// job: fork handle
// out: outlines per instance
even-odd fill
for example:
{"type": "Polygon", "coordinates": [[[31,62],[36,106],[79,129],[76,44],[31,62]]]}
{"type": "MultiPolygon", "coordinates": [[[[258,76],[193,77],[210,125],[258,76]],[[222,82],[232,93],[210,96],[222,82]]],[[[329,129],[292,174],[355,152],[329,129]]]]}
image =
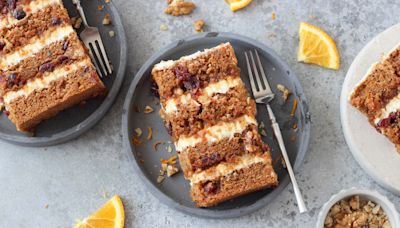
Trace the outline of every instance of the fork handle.
{"type": "Polygon", "coordinates": [[[84,11],[81,5],[80,0],[75,0],[76,2],[76,6],[79,13],[82,19],[82,21],[85,27],[89,27],[87,21],[84,11]]]}
{"type": "Polygon", "coordinates": [[[283,139],[280,128],[277,122],[274,114],[269,104],[266,104],[268,112],[272,125],[273,130],[279,144],[283,157],[285,161],[288,172],[292,183],[295,195],[299,209],[300,213],[308,212],[305,204],[300,190],[297,183],[291,164],[287,153],[283,139]]]}

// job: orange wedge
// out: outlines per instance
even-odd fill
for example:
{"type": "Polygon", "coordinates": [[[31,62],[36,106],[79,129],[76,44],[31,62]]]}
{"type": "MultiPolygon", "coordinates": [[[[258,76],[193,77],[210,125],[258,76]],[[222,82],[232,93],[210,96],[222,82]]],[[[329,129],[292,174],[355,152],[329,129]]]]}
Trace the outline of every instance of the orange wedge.
{"type": "Polygon", "coordinates": [[[78,222],[74,227],[75,228],[124,228],[124,208],[121,200],[119,196],[115,195],[101,208],[93,214],[83,220],[78,222]]]}
{"type": "Polygon", "coordinates": [[[301,22],[299,30],[299,34],[300,40],[298,54],[298,60],[306,63],[315,64],[327,68],[338,70],[340,66],[340,56],[334,40],[325,32],[321,29],[313,25],[303,22],[301,22]]]}
{"type": "Polygon", "coordinates": [[[252,0],[224,0],[230,5],[230,9],[233,11],[237,11],[244,8],[252,2],[252,0]]]}

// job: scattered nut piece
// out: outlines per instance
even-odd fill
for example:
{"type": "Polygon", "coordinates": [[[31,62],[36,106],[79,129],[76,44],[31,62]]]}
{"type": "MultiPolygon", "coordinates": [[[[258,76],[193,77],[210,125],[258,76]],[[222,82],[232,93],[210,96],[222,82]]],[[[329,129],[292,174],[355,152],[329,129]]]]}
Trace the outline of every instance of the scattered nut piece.
{"type": "Polygon", "coordinates": [[[164,182],[165,177],[163,176],[158,176],[157,179],[157,183],[160,184],[163,180],[164,182]]]}
{"type": "Polygon", "coordinates": [[[147,113],[151,113],[155,110],[150,106],[146,106],[144,110],[144,113],[149,114],[147,113]]]}
{"type": "Polygon", "coordinates": [[[148,134],[147,139],[150,140],[151,140],[153,135],[153,131],[151,127],[148,127],[148,134]]]}
{"type": "Polygon", "coordinates": [[[105,25],[110,25],[111,23],[110,14],[106,14],[104,18],[103,19],[102,24],[105,25]]]}
{"type": "Polygon", "coordinates": [[[81,27],[83,20],[82,22],[82,18],[78,17],[78,19],[77,17],[73,25],[73,26],[75,29],[79,29],[81,27]]]}
{"type": "Polygon", "coordinates": [[[110,32],[109,30],[109,35],[110,37],[114,37],[115,35],[115,33],[112,29],[110,32]]]}
{"type": "Polygon", "coordinates": [[[264,129],[265,127],[265,125],[263,121],[261,121],[259,125],[260,130],[261,129],[264,129]]]}
{"type": "Polygon", "coordinates": [[[204,20],[196,20],[194,23],[194,27],[196,32],[203,32],[203,27],[205,24],[204,20]]]}
{"type": "Polygon", "coordinates": [[[263,128],[260,132],[261,135],[263,136],[267,136],[267,134],[265,130],[263,128]]]}
{"type": "Polygon", "coordinates": [[[172,148],[173,147],[169,146],[167,148],[168,153],[171,153],[172,152],[172,148]]]}
{"type": "Polygon", "coordinates": [[[167,160],[163,159],[161,159],[161,164],[167,164],[172,165],[176,164],[177,156],[175,155],[171,157],[167,160]]]}
{"type": "Polygon", "coordinates": [[[140,137],[142,135],[142,131],[141,128],[136,128],[135,130],[137,137],[140,137]]]}
{"type": "Polygon", "coordinates": [[[157,151],[158,144],[159,145],[163,143],[164,142],[160,141],[156,141],[154,145],[153,146],[154,150],[157,151]]]}
{"type": "Polygon", "coordinates": [[[46,210],[49,206],[49,204],[45,204],[44,207],[46,210]]]}
{"type": "Polygon", "coordinates": [[[282,91],[282,97],[285,102],[286,102],[291,93],[290,92],[286,87],[280,84],[277,84],[277,88],[281,93],[282,91]]]}
{"type": "Polygon", "coordinates": [[[196,6],[194,3],[190,2],[185,2],[185,0],[172,0],[168,1],[169,5],[167,7],[164,11],[167,14],[169,14],[173,16],[179,16],[191,14],[196,7],[196,6]]]}
{"type": "Polygon", "coordinates": [[[105,0],[106,3],[110,3],[112,1],[110,0],[105,0]]]}
{"type": "Polygon", "coordinates": [[[97,9],[99,10],[97,11],[103,11],[104,7],[104,5],[98,5],[97,9]]]}
{"type": "Polygon", "coordinates": [[[296,130],[298,126],[297,127],[297,123],[294,123],[292,128],[295,130],[296,130]]]}
{"type": "Polygon", "coordinates": [[[164,24],[161,24],[160,26],[160,30],[163,31],[168,31],[169,27],[168,29],[168,25],[164,24]]]}
{"type": "Polygon", "coordinates": [[[135,135],[133,138],[133,145],[136,146],[140,146],[142,143],[135,135]]]}
{"type": "Polygon", "coordinates": [[[273,10],[271,16],[272,20],[276,20],[276,12],[274,11],[273,10]]]}
{"type": "Polygon", "coordinates": [[[175,174],[179,172],[179,169],[176,167],[172,165],[168,165],[167,168],[167,176],[170,177],[175,174]]]}
{"type": "Polygon", "coordinates": [[[294,117],[297,107],[298,101],[297,103],[297,99],[295,99],[293,105],[291,113],[291,116],[294,117]]]}
{"type": "Polygon", "coordinates": [[[335,204],[329,211],[324,223],[324,228],[349,227],[377,227],[375,228],[391,227],[391,226],[386,215],[381,208],[380,205],[374,204],[373,202],[360,199],[360,198],[357,194],[349,199],[340,201],[335,204]]]}

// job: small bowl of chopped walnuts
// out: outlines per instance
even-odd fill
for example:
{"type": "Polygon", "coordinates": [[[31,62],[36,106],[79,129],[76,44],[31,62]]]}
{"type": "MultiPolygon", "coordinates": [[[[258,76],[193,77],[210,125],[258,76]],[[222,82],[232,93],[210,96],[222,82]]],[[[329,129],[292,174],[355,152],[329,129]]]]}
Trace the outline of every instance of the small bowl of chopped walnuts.
{"type": "Polygon", "coordinates": [[[332,196],[328,202],[323,206],[319,214],[316,228],[338,228],[350,227],[389,228],[393,228],[400,227],[399,215],[394,205],[384,196],[375,191],[352,188],[351,189],[343,190],[337,194],[332,196]]]}

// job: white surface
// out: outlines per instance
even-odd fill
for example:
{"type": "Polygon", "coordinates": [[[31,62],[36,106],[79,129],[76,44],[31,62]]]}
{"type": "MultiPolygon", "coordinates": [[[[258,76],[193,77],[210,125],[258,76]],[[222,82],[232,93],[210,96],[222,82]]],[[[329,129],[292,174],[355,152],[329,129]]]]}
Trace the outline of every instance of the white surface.
{"type": "Polygon", "coordinates": [[[352,189],[343,190],[336,194],[331,197],[328,202],[324,204],[318,216],[317,225],[316,223],[316,228],[324,228],[324,222],[327,215],[331,207],[337,202],[343,199],[347,199],[347,198],[355,195],[359,195],[363,199],[369,200],[380,205],[388,217],[390,223],[393,228],[400,227],[399,215],[393,203],[389,201],[386,197],[375,191],[366,190],[362,189],[350,188],[352,189]]]}
{"type": "Polygon", "coordinates": [[[374,179],[385,188],[400,196],[400,175],[398,175],[400,168],[400,155],[396,150],[394,145],[387,138],[376,131],[369,123],[366,116],[350,105],[348,98],[354,88],[362,79],[370,67],[373,63],[379,61],[383,54],[390,52],[400,41],[400,23],[386,30],[377,36],[365,46],[355,59],[349,69],[344,82],[341,95],[340,107],[342,126],[346,141],[354,157],[365,171],[374,179]]]}

